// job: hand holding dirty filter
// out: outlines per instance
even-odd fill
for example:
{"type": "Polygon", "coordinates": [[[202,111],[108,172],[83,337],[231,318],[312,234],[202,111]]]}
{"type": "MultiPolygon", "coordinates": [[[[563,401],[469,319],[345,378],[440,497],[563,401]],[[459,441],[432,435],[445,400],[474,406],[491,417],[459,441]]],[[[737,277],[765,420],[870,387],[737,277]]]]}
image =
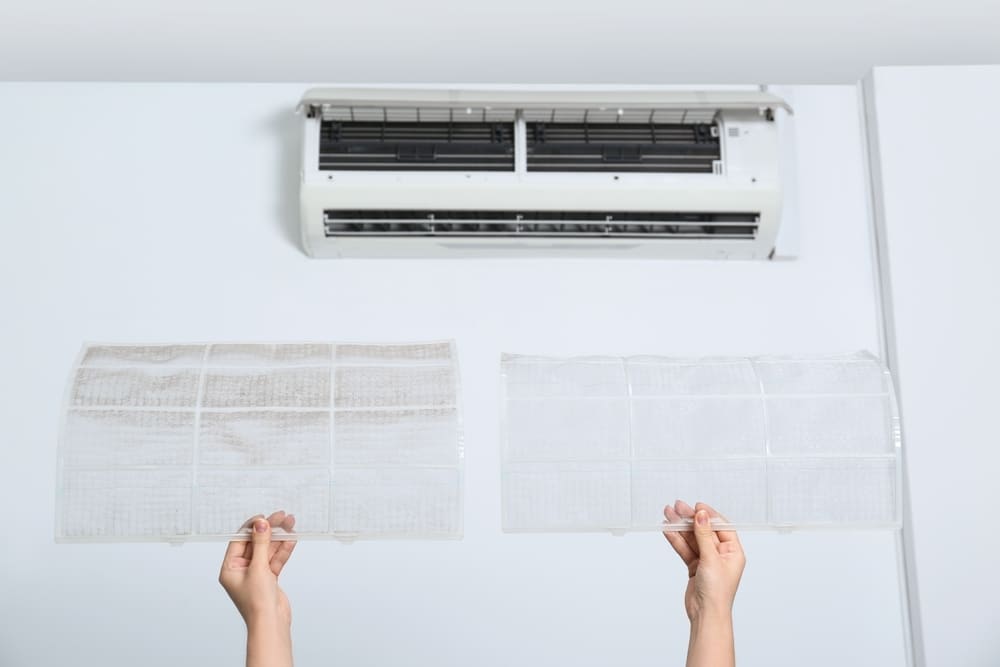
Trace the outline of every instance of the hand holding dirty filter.
{"type": "MultiPolygon", "coordinates": [[[[458,373],[453,344],[447,343],[384,345],[308,343],[293,344],[86,345],[71,376],[60,446],[57,538],[63,541],[146,541],[227,540],[247,517],[279,507],[295,515],[297,539],[387,537],[452,538],[461,536],[461,452],[457,395],[458,373]]],[[[285,538],[279,525],[272,533],[275,540],[285,538]]]]}

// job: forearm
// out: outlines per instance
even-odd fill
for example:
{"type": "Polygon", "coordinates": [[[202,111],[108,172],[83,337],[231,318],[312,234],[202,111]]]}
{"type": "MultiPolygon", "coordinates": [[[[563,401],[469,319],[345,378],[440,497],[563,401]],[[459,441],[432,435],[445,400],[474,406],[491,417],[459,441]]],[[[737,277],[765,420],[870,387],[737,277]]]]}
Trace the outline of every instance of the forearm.
{"type": "Polygon", "coordinates": [[[290,624],[279,619],[265,618],[259,618],[247,622],[247,640],[246,667],[293,667],[292,654],[290,624]]]}
{"type": "Polygon", "coordinates": [[[735,654],[732,616],[729,610],[710,611],[703,612],[691,621],[691,630],[686,667],[735,667],[735,654]]]}

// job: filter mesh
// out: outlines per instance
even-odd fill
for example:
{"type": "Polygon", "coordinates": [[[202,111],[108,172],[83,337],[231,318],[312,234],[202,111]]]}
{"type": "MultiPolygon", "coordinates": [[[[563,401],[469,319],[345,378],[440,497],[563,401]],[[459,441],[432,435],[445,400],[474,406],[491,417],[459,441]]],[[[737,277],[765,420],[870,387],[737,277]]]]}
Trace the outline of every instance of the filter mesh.
{"type": "Polygon", "coordinates": [[[679,499],[712,503],[737,528],[898,527],[900,518],[898,422],[889,374],[873,355],[863,353],[836,357],[677,359],[658,357],[595,357],[567,359],[505,355],[503,361],[504,407],[502,449],[503,522],[506,532],[662,530],[664,505],[679,499]]]}
{"type": "Polygon", "coordinates": [[[462,531],[462,456],[456,354],[451,342],[379,345],[354,343],[107,345],[85,346],[71,376],[60,444],[56,539],[63,541],[171,541],[229,539],[249,516],[281,509],[295,515],[298,538],[321,537],[350,539],[372,537],[440,538],[459,537],[462,531]]]}

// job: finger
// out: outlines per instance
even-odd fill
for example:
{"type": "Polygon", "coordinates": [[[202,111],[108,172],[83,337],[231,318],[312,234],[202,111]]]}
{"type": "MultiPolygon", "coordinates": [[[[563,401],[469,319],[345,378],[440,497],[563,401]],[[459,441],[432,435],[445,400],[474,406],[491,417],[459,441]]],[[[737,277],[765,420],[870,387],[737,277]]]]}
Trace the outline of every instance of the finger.
{"type": "Polygon", "coordinates": [[[742,551],[740,544],[737,542],[721,542],[719,547],[720,553],[727,554],[734,553],[738,553],[742,551]]]}
{"type": "Polygon", "coordinates": [[[700,501],[695,504],[694,511],[704,510],[708,513],[711,518],[723,519],[722,515],[716,510],[712,507],[706,503],[700,501]]]}
{"type": "Polygon", "coordinates": [[[667,523],[675,523],[680,518],[677,514],[672,505],[666,505],[663,510],[663,513],[667,523]]]}
{"type": "Polygon", "coordinates": [[[253,523],[252,540],[253,551],[250,566],[253,568],[263,568],[268,566],[269,558],[269,551],[271,532],[271,527],[268,521],[260,518],[253,523]]]}
{"type": "MultiPolygon", "coordinates": [[[[671,531],[664,531],[664,536],[686,565],[689,565],[697,559],[697,554],[693,551],[688,543],[684,538],[682,533],[671,531]]],[[[664,514],[669,523],[677,523],[682,521],[681,517],[677,514],[673,507],[669,505],[664,508],[664,514]]]]}
{"type": "MultiPolygon", "coordinates": [[[[679,516],[685,519],[689,519],[693,522],[695,511],[692,507],[682,500],[676,500],[674,508],[679,516]]],[[[693,532],[683,531],[681,534],[687,542],[694,553],[698,555],[698,545],[693,532]]]]}
{"type": "Polygon", "coordinates": [[[719,541],[718,537],[711,526],[709,513],[703,509],[698,509],[695,514],[694,531],[694,535],[699,547],[699,557],[701,561],[708,562],[717,559],[719,555],[718,551],[719,541]]]}
{"type": "Polygon", "coordinates": [[[297,543],[296,541],[288,540],[281,542],[276,552],[270,561],[270,566],[271,570],[275,576],[279,575],[291,556],[297,543]]]}
{"type": "MultiPolygon", "coordinates": [[[[286,515],[283,510],[278,510],[266,518],[272,529],[279,527],[284,520],[286,515]]],[[[273,541],[273,539],[269,547],[269,558],[274,556],[280,543],[279,541],[273,541]]]]}
{"type": "MultiPolygon", "coordinates": [[[[249,558],[247,551],[249,547],[248,541],[238,540],[229,542],[225,556],[226,561],[234,557],[244,557],[249,558]]],[[[257,515],[248,519],[239,529],[241,531],[251,526],[257,519],[262,518],[263,515],[257,515]]]]}
{"type": "MultiPolygon", "coordinates": [[[[733,542],[740,543],[737,533],[731,530],[717,530],[716,532],[720,543],[725,542],[733,542]]],[[[694,507],[706,510],[712,518],[716,519],[721,523],[729,523],[729,521],[715,509],[704,503],[700,502],[694,507]]]]}
{"type": "MultiPolygon", "coordinates": [[[[286,540],[280,542],[276,551],[270,562],[272,571],[277,577],[294,550],[297,542],[293,540],[286,540]]],[[[294,515],[289,514],[284,517],[280,527],[288,533],[294,532],[295,519],[294,515]]]]}

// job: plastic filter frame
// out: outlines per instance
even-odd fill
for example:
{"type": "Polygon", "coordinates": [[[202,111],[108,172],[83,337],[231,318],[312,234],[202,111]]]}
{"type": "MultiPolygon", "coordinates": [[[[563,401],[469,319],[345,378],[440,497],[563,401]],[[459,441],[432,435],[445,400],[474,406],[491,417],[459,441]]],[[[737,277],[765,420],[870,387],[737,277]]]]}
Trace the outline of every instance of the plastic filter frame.
{"type": "Polygon", "coordinates": [[[869,352],[840,356],[676,359],[656,356],[560,358],[503,355],[502,360],[502,519],[505,532],[555,532],[691,530],[690,521],[666,525],[662,509],[676,499],[707,502],[727,518],[712,520],[717,528],[786,530],[804,528],[898,528],[901,520],[898,412],[889,373],[869,352]]]}
{"type": "Polygon", "coordinates": [[[249,517],[282,509],[296,516],[294,535],[275,530],[274,539],[459,538],[462,534],[463,455],[457,358],[453,342],[404,344],[295,343],[287,344],[229,343],[145,345],[84,345],[70,376],[65,399],[59,448],[55,538],[60,542],[229,540],[248,538],[249,531],[239,529],[249,517]]]}

